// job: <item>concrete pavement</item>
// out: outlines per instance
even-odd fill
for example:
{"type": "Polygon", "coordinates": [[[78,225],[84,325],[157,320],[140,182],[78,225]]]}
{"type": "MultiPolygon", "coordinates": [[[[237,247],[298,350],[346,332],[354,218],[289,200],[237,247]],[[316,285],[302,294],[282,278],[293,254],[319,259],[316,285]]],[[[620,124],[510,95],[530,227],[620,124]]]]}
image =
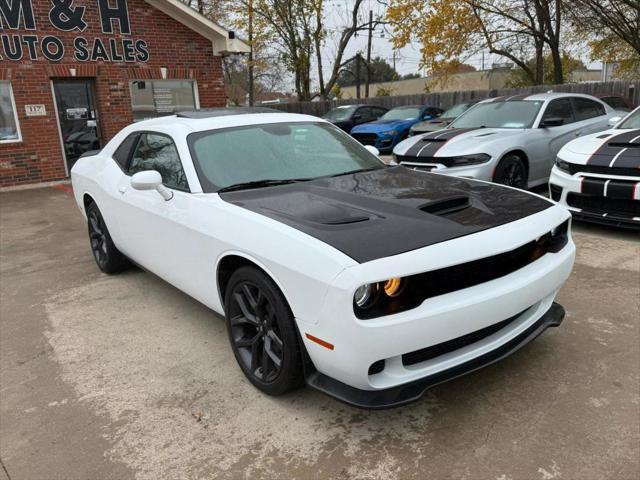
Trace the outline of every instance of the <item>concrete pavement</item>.
{"type": "Polygon", "coordinates": [[[52,188],[0,194],[0,460],[0,479],[80,479],[239,478],[444,479],[547,480],[636,479],[640,470],[640,237],[603,227],[577,225],[573,230],[579,253],[574,271],[558,300],[569,312],[564,323],[505,361],[431,390],[421,401],[403,408],[376,412],[355,410],[308,388],[280,398],[265,397],[244,379],[230,352],[222,319],[163,281],[136,268],[115,277],[100,274],[89,251],[85,225],[69,194],[52,188]]]}

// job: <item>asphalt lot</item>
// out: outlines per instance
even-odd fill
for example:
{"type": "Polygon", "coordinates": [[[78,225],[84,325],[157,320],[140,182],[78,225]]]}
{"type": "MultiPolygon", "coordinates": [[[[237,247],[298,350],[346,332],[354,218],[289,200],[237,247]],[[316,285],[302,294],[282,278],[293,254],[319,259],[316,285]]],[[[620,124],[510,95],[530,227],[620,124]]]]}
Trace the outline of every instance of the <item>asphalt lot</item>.
{"type": "Polygon", "coordinates": [[[0,193],[0,479],[77,479],[244,478],[437,479],[546,480],[637,479],[640,471],[640,236],[586,224],[573,227],[579,254],[574,271],[558,298],[569,312],[564,323],[505,361],[431,390],[421,401],[400,409],[370,412],[353,409],[308,388],[281,398],[268,398],[249,385],[234,362],[221,318],[156,277],[136,269],[114,277],[100,274],[89,251],[85,225],[69,194],[53,188],[0,193]]]}

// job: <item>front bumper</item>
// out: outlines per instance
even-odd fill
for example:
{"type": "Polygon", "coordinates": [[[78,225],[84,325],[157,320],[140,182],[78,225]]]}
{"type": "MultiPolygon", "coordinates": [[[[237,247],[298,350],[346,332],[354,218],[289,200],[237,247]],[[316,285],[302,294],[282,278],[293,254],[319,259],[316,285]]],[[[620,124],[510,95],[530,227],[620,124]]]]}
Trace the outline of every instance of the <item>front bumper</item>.
{"type": "Polygon", "coordinates": [[[628,177],[587,173],[577,173],[573,175],[562,171],[555,165],[552,170],[549,182],[550,195],[552,199],[570,210],[574,218],[588,222],[633,229],[640,229],[640,177],[628,177]],[[605,190],[603,185],[608,183],[607,187],[618,182],[623,182],[622,185],[627,184],[628,188],[620,190],[610,189],[605,190]],[[602,190],[598,189],[599,185],[602,185],[602,190]]]}
{"type": "Polygon", "coordinates": [[[352,406],[368,409],[382,409],[396,407],[410,403],[419,399],[429,388],[475,371],[499,361],[514,353],[536,338],[548,328],[560,325],[565,315],[564,307],[554,302],[548,310],[534,323],[521,333],[499,347],[473,359],[412,382],[395,387],[374,391],[357,389],[316,371],[310,372],[306,375],[306,381],[308,385],[352,406]]]}
{"type": "Polygon", "coordinates": [[[364,321],[355,317],[352,304],[355,288],[369,281],[381,281],[390,276],[405,276],[464,263],[510,251],[543,235],[569,218],[568,212],[560,206],[553,206],[541,212],[511,223],[420,249],[350,267],[337,276],[328,289],[316,323],[297,320],[307,353],[318,375],[308,376],[308,381],[315,386],[328,383],[314,379],[329,377],[352,388],[372,392],[381,391],[429,378],[486,355],[510,342],[538,321],[550,308],[557,293],[571,272],[575,255],[575,246],[570,237],[565,247],[555,253],[548,253],[527,265],[499,278],[427,299],[417,308],[364,321]],[[507,320],[513,319],[506,327],[486,337],[432,358],[411,362],[406,361],[407,355],[460,338],[507,320]],[[328,342],[335,347],[329,350],[305,337],[305,333],[328,342]],[[383,361],[385,366],[380,370],[372,369],[373,365],[383,361]]]}
{"type": "Polygon", "coordinates": [[[475,165],[456,167],[448,167],[440,163],[428,162],[427,163],[418,161],[418,159],[411,159],[407,157],[398,156],[395,161],[407,168],[419,171],[425,171],[458,177],[489,181],[493,181],[493,171],[494,169],[493,160],[481,164],[475,165]]]}
{"type": "Polygon", "coordinates": [[[397,142],[396,138],[399,134],[395,136],[384,133],[366,133],[352,132],[352,136],[357,140],[364,145],[370,145],[375,147],[382,153],[390,153],[397,142]]]}

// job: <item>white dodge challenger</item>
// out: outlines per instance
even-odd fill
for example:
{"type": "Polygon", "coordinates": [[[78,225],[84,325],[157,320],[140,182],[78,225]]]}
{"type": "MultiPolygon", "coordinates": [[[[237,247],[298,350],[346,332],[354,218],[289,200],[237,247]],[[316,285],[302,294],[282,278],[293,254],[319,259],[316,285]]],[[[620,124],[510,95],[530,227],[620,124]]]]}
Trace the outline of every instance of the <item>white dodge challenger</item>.
{"type": "Polygon", "coordinates": [[[91,249],[99,268],[108,273],[120,271],[132,262],[162,278],[225,317],[232,348],[241,370],[254,385],[272,396],[288,392],[304,382],[349,404],[367,408],[385,408],[416,400],[429,387],[494,362],[516,351],[549,327],[559,325],[565,310],[553,300],[572,269],[575,250],[569,231],[570,212],[544,198],[512,188],[384,165],[374,154],[333,125],[316,117],[242,109],[214,109],[143,121],[123,129],[100,151],[84,155],[72,169],[73,190],[78,205],[87,218],[91,249]]]}
{"type": "Polygon", "coordinates": [[[543,93],[498,97],[479,102],[456,119],[445,129],[410,138],[398,144],[393,151],[396,161],[410,168],[435,172],[449,175],[495,182],[520,188],[528,188],[547,183],[556,155],[562,146],[577,137],[606,129],[609,118],[619,114],[605,103],[594,97],[588,95],[557,93],[543,93]]]}
{"type": "Polygon", "coordinates": [[[611,129],[574,140],[560,150],[549,181],[550,194],[553,199],[568,207],[576,218],[591,222],[600,223],[635,229],[640,229],[640,106],[611,129]]]}

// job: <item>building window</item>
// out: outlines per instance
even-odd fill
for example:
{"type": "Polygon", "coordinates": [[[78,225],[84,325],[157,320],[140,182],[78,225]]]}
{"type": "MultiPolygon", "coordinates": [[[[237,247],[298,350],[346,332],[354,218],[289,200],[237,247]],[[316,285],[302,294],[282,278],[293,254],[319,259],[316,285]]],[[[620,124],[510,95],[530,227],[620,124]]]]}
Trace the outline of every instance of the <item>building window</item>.
{"type": "Polygon", "coordinates": [[[193,81],[177,80],[138,80],[130,82],[130,87],[132,107],[134,121],[138,121],[150,118],[175,114],[177,112],[196,109],[198,104],[195,85],[193,81]]]}
{"type": "Polygon", "coordinates": [[[0,82],[0,143],[18,142],[21,141],[21,137],[15,102],[13,95],[11,84],[8,82],[0,82]]]}

